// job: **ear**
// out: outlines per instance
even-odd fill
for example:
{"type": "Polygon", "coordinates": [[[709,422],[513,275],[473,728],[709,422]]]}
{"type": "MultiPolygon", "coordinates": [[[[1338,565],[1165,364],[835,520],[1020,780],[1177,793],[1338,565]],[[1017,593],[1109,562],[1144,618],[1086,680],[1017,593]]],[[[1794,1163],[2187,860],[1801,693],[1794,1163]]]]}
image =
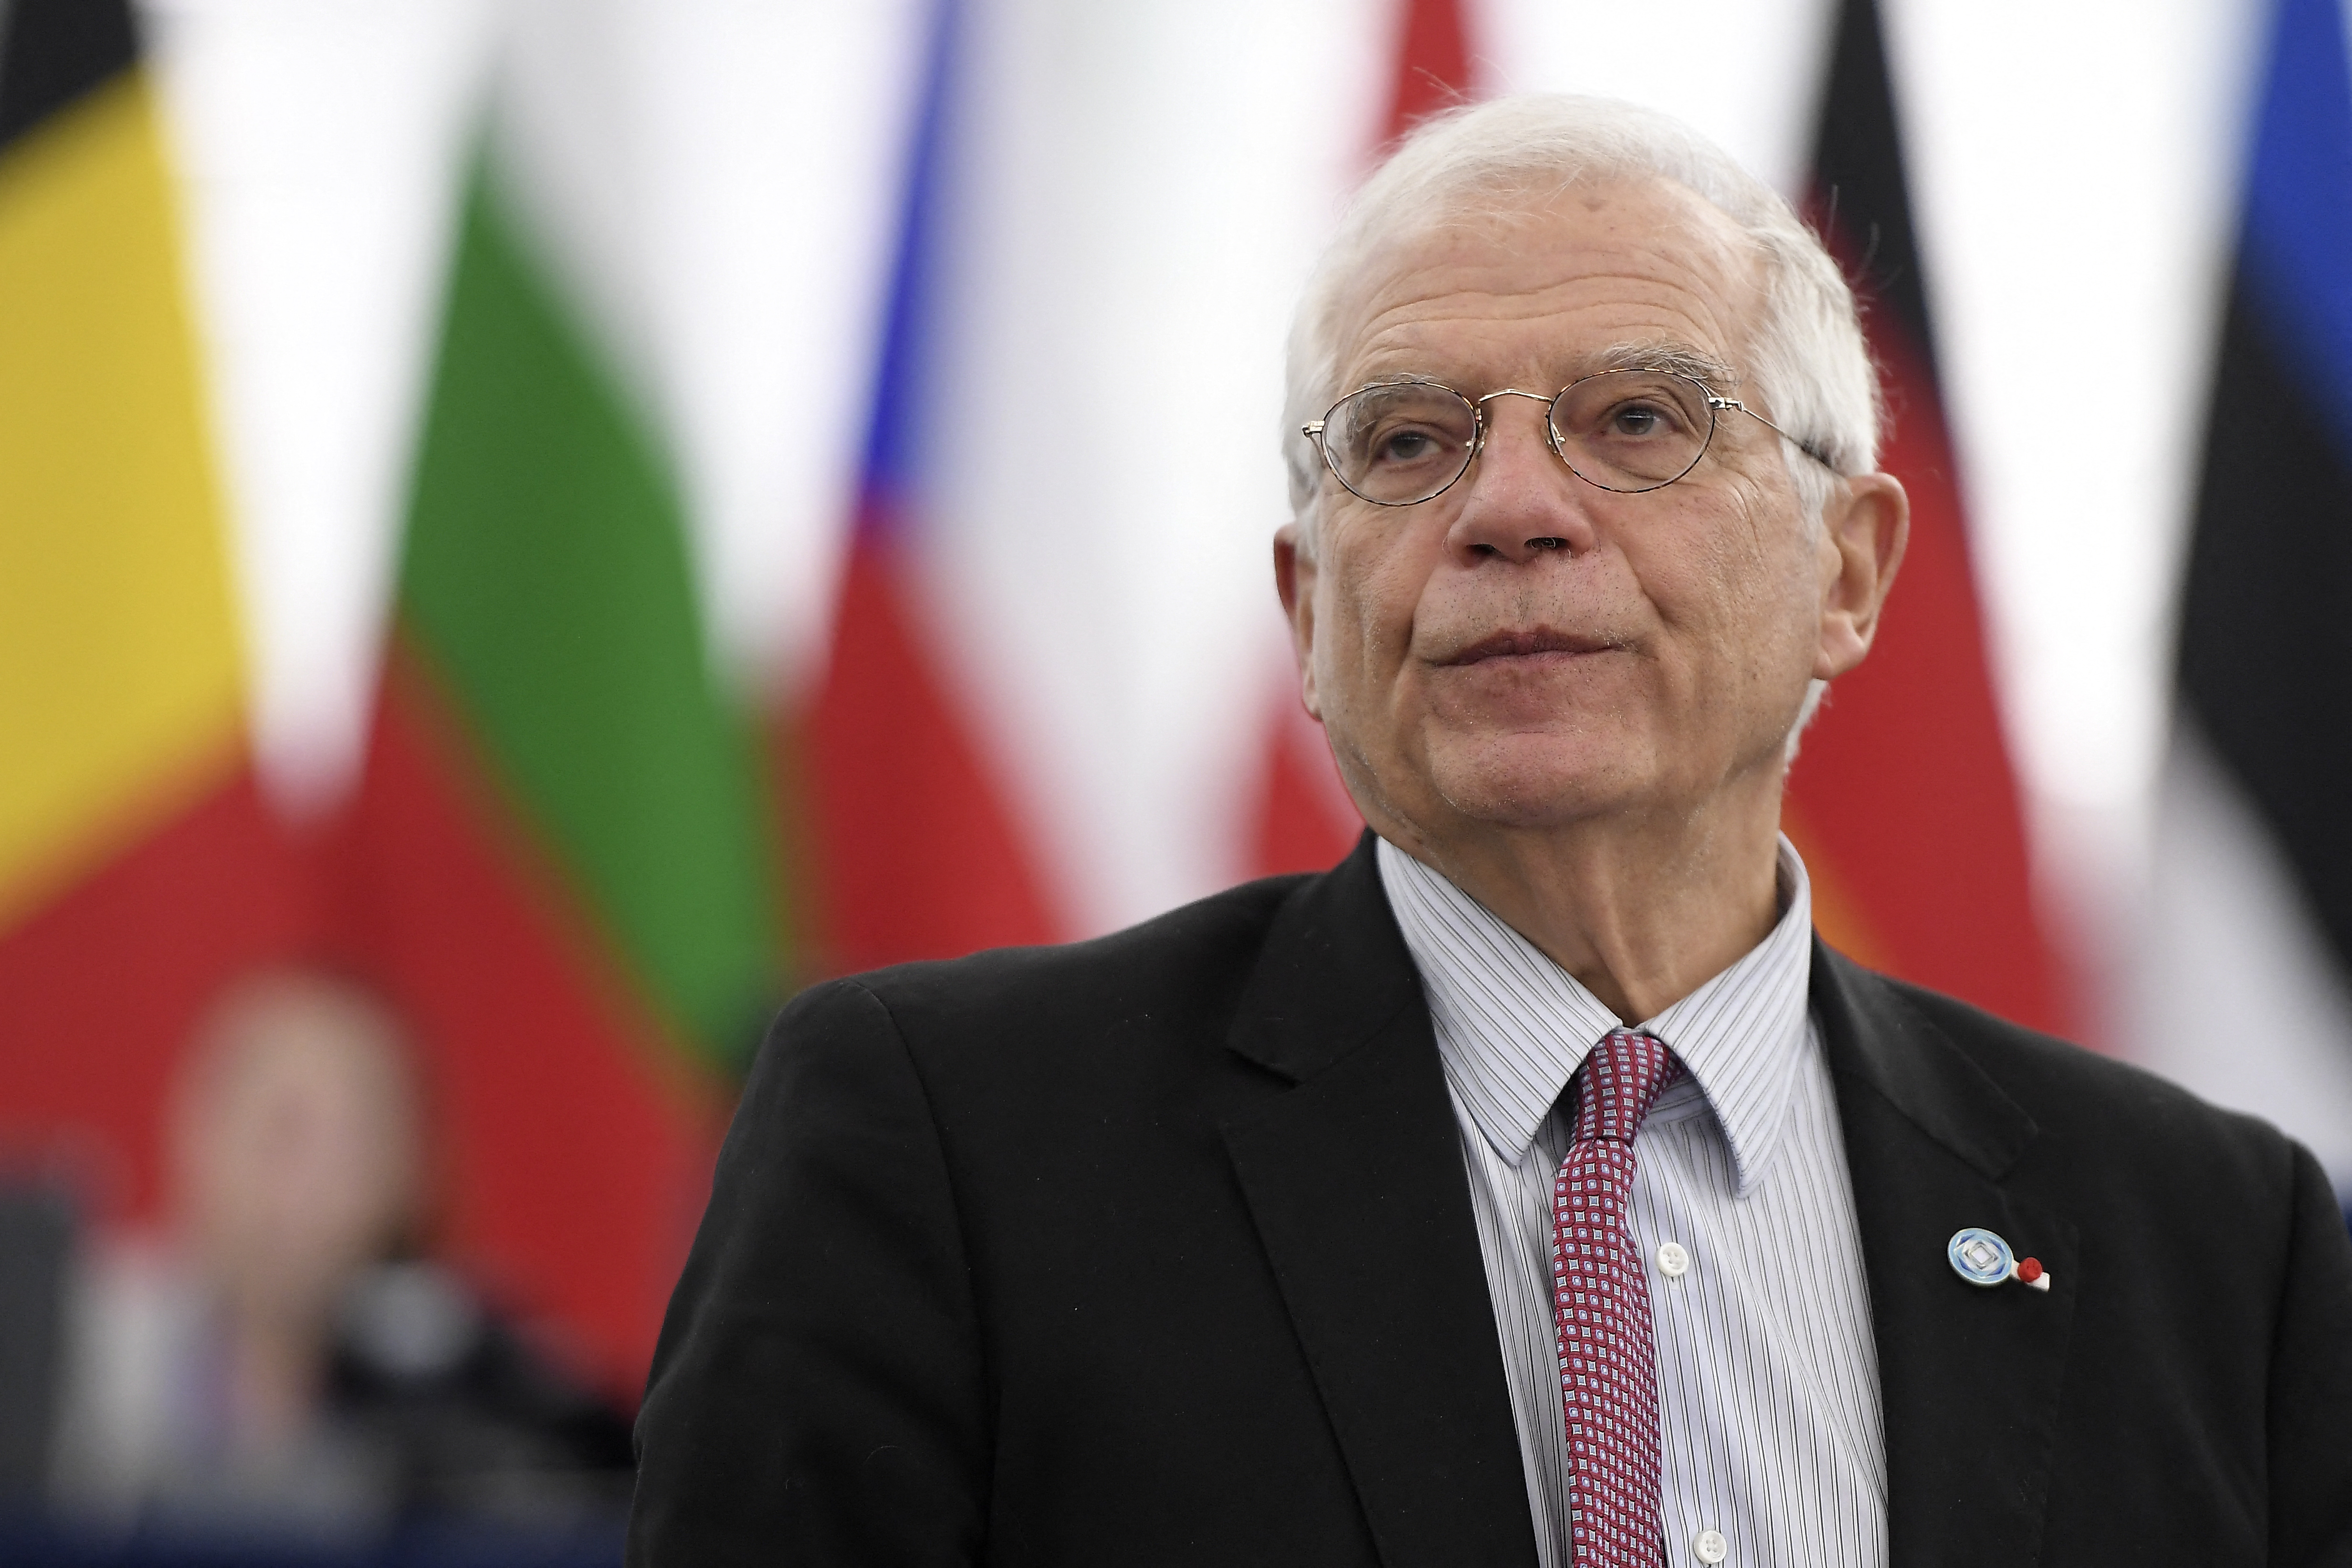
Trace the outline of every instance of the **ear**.
{"type": "Polygon", "coordinates": [[[1881,612],[1907,546],[1909,503],[1900,483],[1888,474],[1874,473],[1844,480],[1823,510],[1820,555],[1823,581],[1819,645],[1813,676],[1832,681],[1861,664],[1873,643],[1881,612]]]}
{"type": "Polygon", "coordinates": [[[1314,632],[1314,592],[1318,571],[1315,559],[1302,549],[1296,522],[1279,527],[1273,540],[1274,568],[1277,593],[1291,631],[1295,660],[1300,681],[1302,701],[1308,713],[1321,719],[1315,685],[1313,652],[1314,632]]]}

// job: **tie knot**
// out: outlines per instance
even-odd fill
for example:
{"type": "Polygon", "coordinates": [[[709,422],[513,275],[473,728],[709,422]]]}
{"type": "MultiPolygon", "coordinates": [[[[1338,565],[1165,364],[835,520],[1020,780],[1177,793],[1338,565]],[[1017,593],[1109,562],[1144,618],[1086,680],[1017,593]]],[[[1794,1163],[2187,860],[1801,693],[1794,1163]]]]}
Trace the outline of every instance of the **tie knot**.
{"type": "Polygon", "coordinates": [[[1575,1140],[1612,1139],[1631,1144],[1660,1092],[1685,1071],[1682,1064],[1657,1037],[1632,1030],[1611,1030],[1591,1051],[1573,1078],[1575,1140]]]}

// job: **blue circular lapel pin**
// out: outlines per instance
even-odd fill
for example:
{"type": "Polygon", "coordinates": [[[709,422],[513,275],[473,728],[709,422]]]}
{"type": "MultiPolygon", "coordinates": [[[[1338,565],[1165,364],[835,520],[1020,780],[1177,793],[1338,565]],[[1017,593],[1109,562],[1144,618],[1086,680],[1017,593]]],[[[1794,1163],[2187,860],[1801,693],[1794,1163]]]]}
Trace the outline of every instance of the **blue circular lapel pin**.
{"type": "Polygon", "coordinates": [[[1970,1283],[1987,1288],[2007,1281],[2014,1266],[2015,1257],[2005,1239],[1990,1230],[1973,1227],[1961,1228],[1951,1237],[1947,1254],[1955,1271],[1970,1283]]]}

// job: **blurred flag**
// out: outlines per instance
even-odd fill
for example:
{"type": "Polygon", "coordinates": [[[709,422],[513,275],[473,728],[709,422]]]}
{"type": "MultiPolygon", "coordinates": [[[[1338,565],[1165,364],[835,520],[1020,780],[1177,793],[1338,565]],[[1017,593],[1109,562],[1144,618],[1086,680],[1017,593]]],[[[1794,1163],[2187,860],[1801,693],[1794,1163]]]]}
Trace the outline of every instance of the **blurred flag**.
{"type": "Polygon", "coordinates": [[[390,647],[363,779],[348,823],[342,920],[354,957],[412,1015],[425,1041],[445,1147],[446,1243],[520,1306],[565,1322],[617,1389],[640,1380],[701,1194],[723,1082],[743,1063],[773,998],[779,954],[772,867],[751,749],[710,668],[672,472],[566,272],[509,129],[496,112],[458,222],[437,354],[412,482],[390,647]]]}
{"type": "Polygon", "coordinates": [[[2281,0],[2273,14],[2268,67],[2255,120],[2236,260],[2216,366],[2179,632],[2177,721],[2154,842],[2154,890],[2134,1054],[2219,1101],[2264,1114],[2315,1147],[2340,1191],[2352,1196],[2352,100],[2344,20],[2337,0],[2281,0]]]}
{"type": "Polygon", "coordinates": [[[1783,821],[1804,854],[1813,883],[1816,920],[1828,940],[1861,961],[2040,1029],[2064,1031],[2072,1026],[2069,999],[2034,908],[2027,837],[1991,683],[1956,470],[1938,388],[1935,349],[1883,37],[1874,0],[1842,0],[1814,157],[1809,215],[1857,285],[1892,418],[1883,465],[1903,481],[1913,504],[1909,549],[1870,660],[1834,685],[1793,770],[1783,821]]]}
{"type": "MultiPolygon", "coordinates": [[[[1286,667],[1263,747],[1249,862],[1252,875],[1326,870],[1348,853],[1364,823],[1338,775],[1325,735],[1300,705],[1297,674],[1286,667]]],[[[1465,99],[1470,91],[1469,48],[1460,0],[1403,0],[1394,8],[1398,39],[1378,152],[1383,155],[1423,118],[1465,99]]]]}
{"type": "Polygon", "coordinates": [[[139,1215],[161,1192],[162,1109],[175,1061],[197,1015],[229,977],[296,945],[308,918],[292,858],[257,794],[247,760],[242,661],[219,494],[183,288],[181,248],[152,89],[122,0],[20,0],[0,10],[0,1156],[51,1153],[62,1134],[111,1189],[95,1196],[139,1215]]]}
{"type": "Polygon", "coordinates": [[[811,868],[811,972],[842,974],[908,959],[960,955],[985,946],[1057,940],[1071,935],[1046,894],[1035,845],[1027,841],[961,691],[956,664],[932,600],[927,536],[940,520],[939,437],[945,421],[1000,411],[953,407],[960,388],[943,363],[950,288],[959,257],[956,141],[968,131],[961,0],[940,0],[933,12],[855,516],[827,666],[807,712],[793,720],[778,748],[795,763],[799,787],[786,802],[807,816],[785,826],[811,868]]]}

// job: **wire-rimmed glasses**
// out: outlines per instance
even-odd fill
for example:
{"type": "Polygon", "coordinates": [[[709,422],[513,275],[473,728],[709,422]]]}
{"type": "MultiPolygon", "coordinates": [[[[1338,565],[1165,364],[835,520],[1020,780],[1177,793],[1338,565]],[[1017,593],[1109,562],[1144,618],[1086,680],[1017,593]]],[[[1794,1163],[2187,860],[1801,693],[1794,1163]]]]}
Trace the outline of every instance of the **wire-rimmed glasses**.
{"type": "Polygon", "coordinates": [[[1339,400],[1322,418],[1300,427],[1302,434],[1315,442],[1331,473],[1354,495],[1376,505],[1402,507],[1441,496],[1466,473],[1487,436],[1486,404],[1502,397],[1523,397],[1547,403],[1547,442],[1572,474],[1595,486],[1617,493],[1641,493],[1664,487],[1688,474],[1707,452],[1720,410],[1738,410],[1775,431],[1827,467],[1829,459],[1734,399],[1722,397],[1692,375],[1649,366],[1601,371],[1577,379],[1552,396],[1507,388],[1474,399],[1439,382],[1413,378],[1371,383],[1339,400]]]}

